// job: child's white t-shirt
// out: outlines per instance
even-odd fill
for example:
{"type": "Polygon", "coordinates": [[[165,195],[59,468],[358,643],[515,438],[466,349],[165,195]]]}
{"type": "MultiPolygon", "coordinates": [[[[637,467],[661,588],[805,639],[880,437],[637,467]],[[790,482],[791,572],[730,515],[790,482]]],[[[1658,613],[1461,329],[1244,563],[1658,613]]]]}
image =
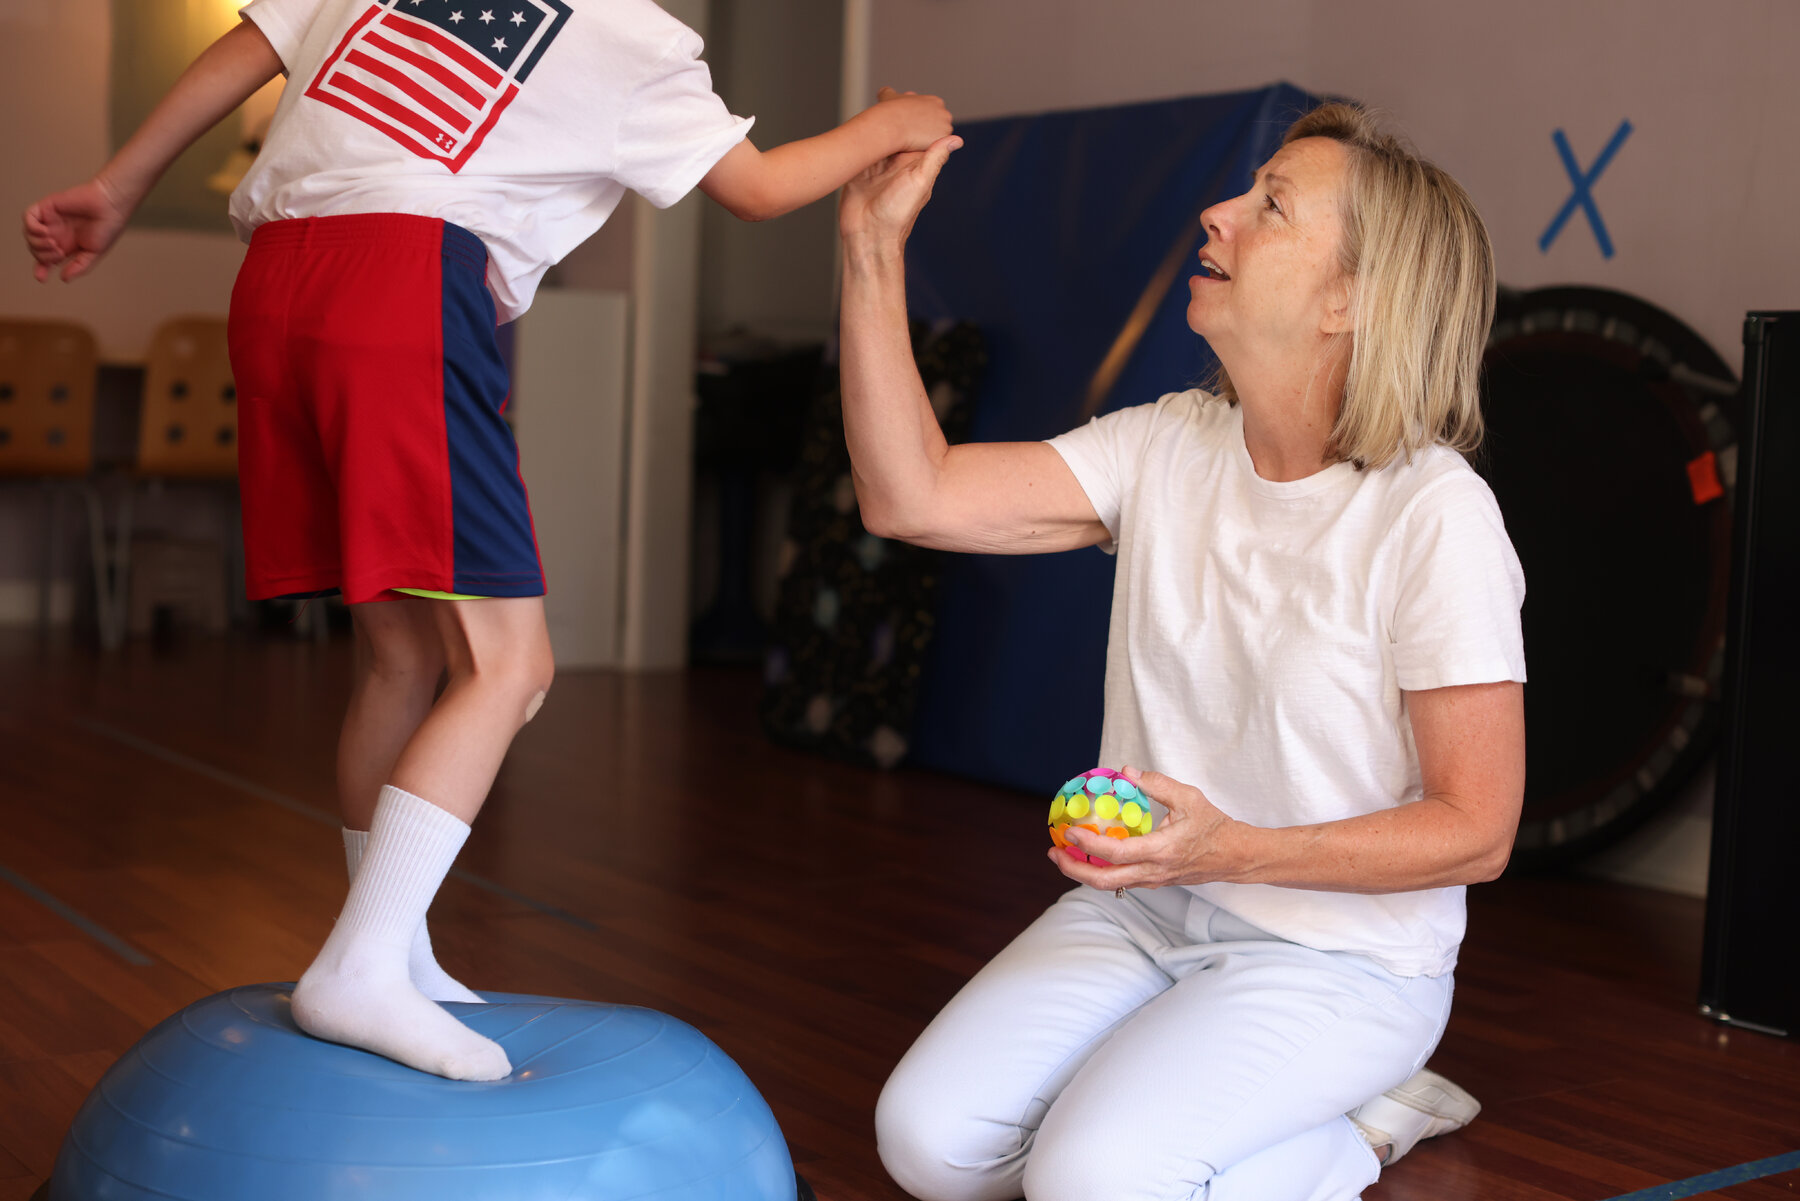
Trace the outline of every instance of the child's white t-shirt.
{"type": "MultiPolygon", "coordinates": [[[[1109,532],[1118,556],[1107,658],[1101,764],[1157,771],[1197,787],[1226,814],[1261,827],[1283,827],[1344,819],[1406,804],[1422,796],[1421,775],[1403,692],[1526,678],[1520,620],[1525,580],[1488,486],[1457,453],[1439,446],[1377,471],[1337,464],[1299,481],[1273,482],[1257,476],[1243,439],[1242,410],[1204,392],[1191,391],[1106,415],[1050,441],[1068,464],[1109,532]]],[[[1439,975],[1453,969],[1466,924],[1462,886],[1372,896],[1249,884],[1209,883],[1191,890],[1271,934],[1315,949],[1363,954],[1399,975],[1439,975]]]]}
{"type": "Polygon", "coordinates": [[[254,0],[240,10],[270,39],[289,77],[266,143],[231,200],[230,217],[242,238],[267,220],[388,211],[443,218],[478,234],[490,252],[489,281],[503,321],[526,310],[544,271],[601,227],[629,188],[663,208],[682,198],[749,130],[751,121],[733,116],[713,91],[698,36],[649,0],[254,0]]]}

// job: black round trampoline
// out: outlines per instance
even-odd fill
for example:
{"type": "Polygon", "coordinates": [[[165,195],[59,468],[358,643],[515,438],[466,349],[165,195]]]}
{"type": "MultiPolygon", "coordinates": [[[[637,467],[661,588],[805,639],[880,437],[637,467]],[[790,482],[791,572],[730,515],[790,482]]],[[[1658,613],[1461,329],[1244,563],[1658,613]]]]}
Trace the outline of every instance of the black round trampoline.
{"type": "Polygon", "coordinates": [[[1735,376],[1707,343],[1675,317],[1631,296],[1596,288],[1553,288],[1503,294],[1484,363],[1483,400],[1489,435],[1475,464],[1495,492],[1524,568],[1528,771],[1525,806],[1512,862],[1528,871],[1565,863],[1627,834],[1681,789],[1712,750],[1723,653],[1735,442],[1735,376]]]}

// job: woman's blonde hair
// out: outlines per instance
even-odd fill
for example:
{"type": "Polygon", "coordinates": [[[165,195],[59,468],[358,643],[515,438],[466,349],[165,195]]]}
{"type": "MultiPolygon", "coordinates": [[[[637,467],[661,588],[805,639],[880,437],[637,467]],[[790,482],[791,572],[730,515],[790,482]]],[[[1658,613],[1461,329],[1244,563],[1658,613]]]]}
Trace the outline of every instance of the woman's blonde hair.
{"type": "MultiPolygon", "coordinates": [[[[1287,130],[1282,145],[1313,136],[1339,141],[1349,153],[1350,167],[1340,207],[1343,228],[1339,267],[1351,279],[1352,343],[1342,407],[1327,444],[1326,459],[1375,468],[1439,442],[1468,455],[1479,446],[1484,429],[1479,402],[1479,372],[1495,305],[1495,267],[1488,232],[1466,191],[1444,170],[1418,156],[1363,107],[1331,102],[1307,113],[1287,130]]],[[[1236,392],[1222,367],[1214,389],[1235,404],[1236,392]]]]}

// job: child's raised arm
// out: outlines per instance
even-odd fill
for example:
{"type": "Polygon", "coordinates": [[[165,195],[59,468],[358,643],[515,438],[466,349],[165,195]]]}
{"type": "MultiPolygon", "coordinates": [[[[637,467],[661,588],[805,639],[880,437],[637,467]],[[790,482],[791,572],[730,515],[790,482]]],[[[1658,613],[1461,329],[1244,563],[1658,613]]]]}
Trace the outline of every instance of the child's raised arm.
{"type": "Polygon", "coordinates": [[[740,219],[758,221],[776,217],[829,195],[858,174],[898,152],[923,150],[952,132],[952,116],[940,98],[883,88],[878,103],[827,133],[760,151],[746,140],[729,151],[700,182],[700,189],[740,219]]]}
{"type": "Polygon", "coordinates": [[[282,62],[254,21],[244,20],[215,42],[194,61],[131,138],[90,181],[46,197],[29,207],[24,214],[24,235],[35,261],[34,274],[41,283],[60,264],[64,281],[83,275],[116,239],[131,214],[174,159],[204,133],[282,71],[282,62]]]}

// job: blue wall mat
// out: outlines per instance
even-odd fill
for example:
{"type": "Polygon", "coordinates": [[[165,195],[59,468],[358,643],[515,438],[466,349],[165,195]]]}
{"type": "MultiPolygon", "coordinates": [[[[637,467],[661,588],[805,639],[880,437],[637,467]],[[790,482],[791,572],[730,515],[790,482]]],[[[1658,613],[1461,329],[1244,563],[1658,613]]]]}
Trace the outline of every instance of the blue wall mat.
{"type": "MultiPolygon", "coordinates": [[[[1205,206],[1243,193],[1291,121],[1320,102],[1289,84],[1255,91],[958,125],[966,147],[952,156],[911,238],[908,261],[910,306],[915,318],[973,320],[989,343],[990,365],[975,407],[971,441],[1036,440],[1068,430],[1092,414],[1152,401],[1203,382],[1214,366],[1211,354],[1186,325],[1187,282],[1206,237],[1198,219],[1205,206]],[[1141,333],[1108,387],[1093,384],[1114,345],[1130,344],[1133,311],[1141,318],[1141,333]]],[[[1049,795],[1067,777],[1096,765],[1114,560],[1096,549],[1046,556],[951,556],[941,589],[936,632],[916,720],[912,763],[1049,795]]]]}
{"type": "Polygon", "coordinates": [[[311,1039],[292,1024],[288,985],[255,985],[202,999],[158,1025],[108,1071],[79,1111],[54,1168],[49,1201],[374,1201],[794,1201],[797,1186],[786,1145],[769,1108],[738,1066],[696,1029],[661,1013],[633,1007],[492,994],[493,1005],[446,1005],[464,1023],[503,1044],[516,1071],[495,1083],[449,1082],[362,1051],[311,1039]]]}

